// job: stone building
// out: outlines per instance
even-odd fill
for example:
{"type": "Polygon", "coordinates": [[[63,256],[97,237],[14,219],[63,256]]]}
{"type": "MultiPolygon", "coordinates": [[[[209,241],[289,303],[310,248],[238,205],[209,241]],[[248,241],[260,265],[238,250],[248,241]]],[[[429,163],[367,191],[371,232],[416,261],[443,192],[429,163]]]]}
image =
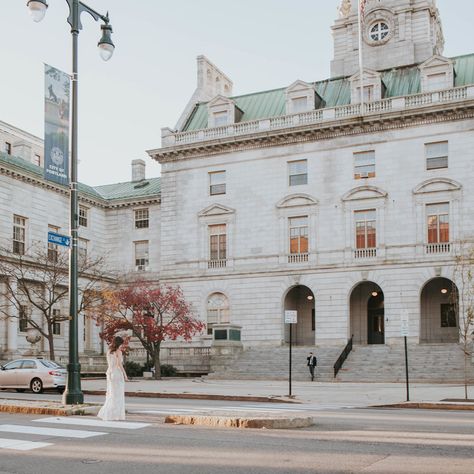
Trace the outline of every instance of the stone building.
{"type": "MultiPolygon", "coordinates": [[[[222,363],[232,361],[233,376],[264,376],[287,363],[288,326],[284,321],[285,310],[297,310],[298,320],[293,332],[293,343],[301,347],[298,357],[310,346],[318,352],[324,376],[331,377],[333,364],[349,340],[355,345],[342,379],[398,379],[400,375],[387,369],[399,363],[403,324],[408,318],[408,340],[419,366],[418,379],[437,379],[430,371],[435,359],[441,371],[459,380],[459,323],[453,265],[462,243],[473,243],[474,173],[470,156],[474,143],[474,54],[450,58],[443,56],[444,38],[435,0],[367,0],[362,31],[363,78],[359,69],[359,37],[357,1],[342,0],[339,17],[333,25],[334,53],[330,78],[313,82],[298,80],[280,89],[233,96],[233,82],[204,56],[198,57],[197,87],[174,129],[163,128],[161,147],[147,152],[163,166],[161,179],[144,179],[144,162],[134,162],[137,175],[128,183],[81,189],[81,203],[92,225],[80,231],[91,252],[109,252],[112,271],[142,272],[148,279],[181,286],[199,317],[207,323],[207,333],[194,339],[193,348],[209,348],[218,330],[239,339],[246,351],[222,363]]],[[[0,156],[1,210],[0,240],[10,240],[14,216],[27,217],[29,238],[44,240],[48,224],[67,229],[66,190],[44,182],[41,176],[41,142],[35,138],[17,154],[23,158],[0,156]],[[28,194],[28,199],[15,199],[15,193],[28,194]]],[[[0,323],[0,351],[15,350],[13,323],[0,323]]],[[[99,350],[96,334],[82,347],[99,350]]]]}

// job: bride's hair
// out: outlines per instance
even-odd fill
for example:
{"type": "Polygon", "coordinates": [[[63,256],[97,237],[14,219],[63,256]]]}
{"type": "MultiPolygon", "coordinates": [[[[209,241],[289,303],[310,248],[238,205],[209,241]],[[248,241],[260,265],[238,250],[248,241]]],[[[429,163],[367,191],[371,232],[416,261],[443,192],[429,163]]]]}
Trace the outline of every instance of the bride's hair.
{"type": "Polygon", "coordinates": [[[122,345],[124,341],[122,337],[118,336],[117,336],[115,337],[114,337],[113,341],[110,347],[110,350],[112,353],[116,351],[122,345]]]}

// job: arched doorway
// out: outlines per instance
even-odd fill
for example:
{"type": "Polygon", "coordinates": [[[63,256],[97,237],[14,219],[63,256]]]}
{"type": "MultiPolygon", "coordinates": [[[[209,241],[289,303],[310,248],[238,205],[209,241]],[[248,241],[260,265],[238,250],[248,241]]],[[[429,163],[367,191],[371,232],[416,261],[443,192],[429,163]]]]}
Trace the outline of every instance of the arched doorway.
{"type": "Polygon", "coordinates": [[[458,291],[455,284],[450,280],[446,278],[439,277],[429,281],[422,289],[420,301],[420,343],[448,343],[459,342],[458,291]]]}
{"type": "Polygon", "coordinates": [[[357,344],[385,344],[385,332],[384,295],[380,287],[376,284],[372,282],[361,282],[352,291],[350,299],[350,310],[351,332],[354,338],[353,342],[357,344]]]}
{"type": "MultiPolygon", "coordinates": [[[[299,345],[315,345],[315,301],[313,292],[306,286],[299,285],[291,289],[286,295],[284,303],[284,310],[296,310],[298,314],[297,324],[292,329],[292,339],[294,344],[299,345]]],[[[285,342],[289,342],[289,325],[285,323],[285,342]]]]}

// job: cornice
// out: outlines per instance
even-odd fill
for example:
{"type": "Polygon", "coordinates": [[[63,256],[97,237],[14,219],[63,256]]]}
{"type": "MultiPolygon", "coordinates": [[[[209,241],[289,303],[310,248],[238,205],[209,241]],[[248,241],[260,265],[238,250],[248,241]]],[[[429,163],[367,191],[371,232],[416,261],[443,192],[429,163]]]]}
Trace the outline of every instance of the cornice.
{"type": "Polygon", "coordinates": [[[474,99],[447,106],[443,104],[426,106],[415,109],[344,118],[326,122],[276,130],[252,133],[244,136],[231,137],[198,142],[152,150],[148,152],[151,157],[161,163],[166,163],[216,155],[226,153],[279,146],[351,136],[408,128],[419,126],[474,118],[474,99]]]}

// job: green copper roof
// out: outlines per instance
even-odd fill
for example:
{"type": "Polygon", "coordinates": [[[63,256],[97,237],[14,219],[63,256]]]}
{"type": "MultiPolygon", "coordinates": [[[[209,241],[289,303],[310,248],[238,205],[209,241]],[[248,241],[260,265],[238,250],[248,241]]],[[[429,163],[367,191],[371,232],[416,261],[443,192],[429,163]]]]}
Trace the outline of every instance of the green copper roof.
{"type": "MultiPolygon", "coordinates": [[[[89,196],[93,198],[104,200],[137,199],[154,196],[160,193],[161,189],[161,182],[160,178],[153,178],[138,182],[127,182],[94,187],[89,186],[79,182],[78,189],[80,194],[89,196]]],[[[39,179],[43,179],[43,168],[33,164],[19,157],[8,155],[4,153],[0,153],[0,163],[4,163],[20,171],[27,172],[39,179]]]]}
{"type": "MultiPolygon", "coordinates": [[[[243,111],[242,122],[285,115],[285,88],[281,88],[264,92],[232,97],[238,107],[243,111]]],[[[420,93],[420,76],[418,66],[410,66],[381,72],[383,82],[386,88],[384,98],[410,95],[420,93]]],[[[328,108],[350,104],[350,86],[349,77],[324,80],[314,83],[316,91],[323,100],[321,107],[328,108]]],[[[474,83],[474,54],[453,58],[455,73],[455,87],[474,83]]],[[[207,103],[199,103],[195,108],[182,131],[200,130],[207,127],[207,103]]]]}

